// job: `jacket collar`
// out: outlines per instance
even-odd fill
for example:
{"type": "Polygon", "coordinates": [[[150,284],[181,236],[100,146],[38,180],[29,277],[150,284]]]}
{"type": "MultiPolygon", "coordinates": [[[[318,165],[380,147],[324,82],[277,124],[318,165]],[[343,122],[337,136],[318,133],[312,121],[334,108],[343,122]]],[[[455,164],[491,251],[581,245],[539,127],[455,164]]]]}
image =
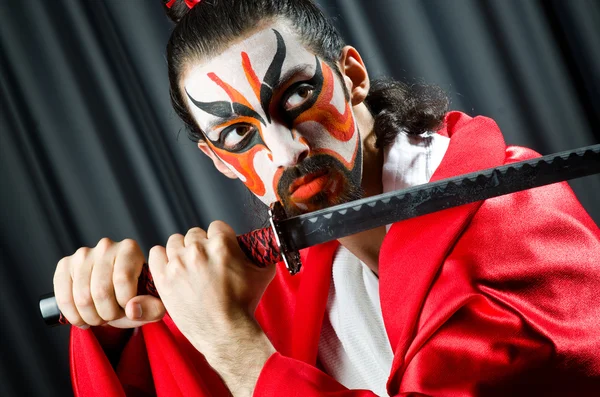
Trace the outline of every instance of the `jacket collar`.
{"type": "MultiPolygon", "coordinates": [[[[420,319],[420,313],[430,288],[436,277],[445,259],[477,210],[483,202],[477,202],[396,223],[392,226],[383,243],[380,253],[379,265],[380,285],[380,296],[384,321],[390,342],[395,353],[391,374],[388,383],[388,392],[395,394],[398,390],[401,378],[410,358],[407,353],[415,338],[420,319]]],[[[438,180],[483,169],[503,165],[505,156],[505,145],[502,135],[497,126],[491,119],[480,117],[473,118],[458,112],[451,112],[446,116],[444,128],[439,132],[451,138],[450,145],[439,167],[431,178],[432,182],[438,180]]]]}

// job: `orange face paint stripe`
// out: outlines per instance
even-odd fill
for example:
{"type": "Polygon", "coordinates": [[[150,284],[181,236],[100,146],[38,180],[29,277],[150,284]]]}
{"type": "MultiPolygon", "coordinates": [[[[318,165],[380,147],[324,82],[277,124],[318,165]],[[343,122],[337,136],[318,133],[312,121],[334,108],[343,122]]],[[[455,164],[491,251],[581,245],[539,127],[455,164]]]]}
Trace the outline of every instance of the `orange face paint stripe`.
{"type": "Polygon", "coordinates": [[[350,106],[347,102],[344,114],[340,113],[331,102],[334,92],[334,82],[333,73],[329,66],[322,62],[323,74],[324,79],[323,88],[313,107],[301,114],[293,123],[298,124],[308,121],[313,121],[322,125],[338,140],[345,142],[351,139],[354,134],[355,130],[354,120],[351,111],[350,106]]]}
{"type": "Polygon", "coordinates": [[[237,153],[232,153],[216,147],[209,143],[210,146],[221,160],[230,165],[246,179],[245,184],[252,192],[258,196],[264,196],[266,192],[265,186],[259,175],[256,173],[254,165],[254,158],[258,152],[266,149],[264,145],[256,145],[248,151],[241,154],[237,153]]]}
{"type": "Polygon", "coordinates": [[[220,79],[216,74],[211,72],[206,75],[217,84],[225,91],[232,101],[232,102],[236,102],[242,104],[255,111],[253,107],[241,93],[231,86],[220,79]]]}
{"type": "Polygon", "coordinates": [[[261,83],[253,69],[251,62],[247,53],[242,51],[242,66],[245,73],[246,78],[255,94],[258,100],[260,100],[261,83]]]}

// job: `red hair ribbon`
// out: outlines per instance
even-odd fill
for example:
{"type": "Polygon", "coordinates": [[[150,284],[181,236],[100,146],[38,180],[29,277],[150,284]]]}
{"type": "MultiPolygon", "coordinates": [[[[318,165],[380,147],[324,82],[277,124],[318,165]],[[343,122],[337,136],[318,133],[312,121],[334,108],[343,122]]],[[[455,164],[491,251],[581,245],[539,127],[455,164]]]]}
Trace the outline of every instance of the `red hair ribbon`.
{"type": "MultiPolygon", "coordinates": [[[[185,3],[189,9],[191,9],[197,4],[201,2],[203,0],[184,0],[185,3]]],[[[171,8],[175,3],[178,0],[170,0],[166,5],[167,8],[171,8]]]]}

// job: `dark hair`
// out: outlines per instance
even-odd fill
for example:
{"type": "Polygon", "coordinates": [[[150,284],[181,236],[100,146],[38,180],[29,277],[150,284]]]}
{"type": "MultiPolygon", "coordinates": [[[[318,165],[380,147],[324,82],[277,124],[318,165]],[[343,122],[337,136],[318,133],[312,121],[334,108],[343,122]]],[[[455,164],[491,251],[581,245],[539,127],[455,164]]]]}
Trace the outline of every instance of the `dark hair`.
{"type": "MultiPolygon", "coordinates": [[[[167,56],[171,101],[176,112],[187,126],[190,138],[196,141],[204,139],[204,135],[195,122],[187,107],[179,85],[184,66],[193,59],[203,59],[215,56],[240,36],[255,30],[264,23],[280,19],[288,22],[304,45],[329,64],[339,73],[337,63],[345,43],[341,36],[312,0],[203,0],[190,10],[183,0],[176,0],[170,9],[165,6],[165,10],[170,19],[176,23],[167,46],[167,56]]],[[[417,134],[438,129],[448,108],[447,96],[438,88],[420,85],[411,86],[389,79],[373,80],[366,103],[375,119],[375,130],[378,146],[382,146],[392,141],[401,128],[409,134],[417,134]]]]}

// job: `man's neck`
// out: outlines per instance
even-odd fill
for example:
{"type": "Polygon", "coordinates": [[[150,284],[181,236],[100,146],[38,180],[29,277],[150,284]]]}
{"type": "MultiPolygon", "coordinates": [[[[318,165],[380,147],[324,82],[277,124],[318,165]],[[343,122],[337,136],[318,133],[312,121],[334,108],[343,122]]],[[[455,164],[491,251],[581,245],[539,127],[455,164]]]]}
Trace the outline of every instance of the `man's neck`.
{"type": "MultiPolygon", "coordinates": [[[[374,196],[383,192],[382,178],[383,158],[383,149],[375,147],[376,137],[373,129],[374,123],[373,117],[364,104],[362,104],[354,107],[355,118],[361,133],[361,137],[363,152],[362,188],[366,197],[374,196]]],[[[364,263],[376,274],[378,274],[378,264],[379,252],[386,233],[385,225],[378,228],[369,230],[339,239],[338,241],[347,249],[364,263]]]]}

